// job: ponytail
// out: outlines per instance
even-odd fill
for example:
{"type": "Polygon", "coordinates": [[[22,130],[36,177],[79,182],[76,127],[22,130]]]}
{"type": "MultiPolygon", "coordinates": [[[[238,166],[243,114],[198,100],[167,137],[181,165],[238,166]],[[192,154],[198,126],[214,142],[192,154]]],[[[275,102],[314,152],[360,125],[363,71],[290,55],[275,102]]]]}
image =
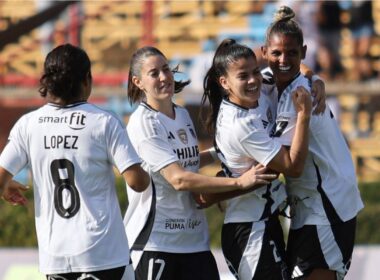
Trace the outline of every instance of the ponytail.
{"type": "Polygon", "coordinates": [[[254,52],[246,46],[239,44],[233,39],[226,39],[221,42],[216,51],[213,60],[212,65],[205,76],[203,84],[204,90],[201,103],[203,105],[201,110],[200,119],[204,122],[207,131],[211,133],[215,132],[217,118],[220,106],[224,97],[228,96],[228,92],[220,85],[219,80],[220,76],[227,76],[228,66],[241,58],[247,58],[252,57],[256,58],[254,52]],[[207,108],[205,121],[203,121],[203,112],[205,106],[207,108]],[[206,104],[208,100],[208,106],[206,104]]]}

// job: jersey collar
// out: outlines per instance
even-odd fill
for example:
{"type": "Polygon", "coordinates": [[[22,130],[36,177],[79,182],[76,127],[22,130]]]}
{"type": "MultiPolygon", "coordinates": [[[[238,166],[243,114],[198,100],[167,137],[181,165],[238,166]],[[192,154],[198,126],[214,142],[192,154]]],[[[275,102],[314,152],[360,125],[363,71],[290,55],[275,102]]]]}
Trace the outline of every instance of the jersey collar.
{"type": "Polygon", "coordinates": [[[280,100],[280,99],[283,94],[283,93],[287,92],[290,86],[301,74],[301,72],[299,72],[292,78],[293,79],[289,81],[287,85],[283,90],[282,92],[279,92],[277,88],[278,96],[278,100],[280,100]]]}
{"type": "MultiPolygon", "coordinates": [[[[143,101],[139,104],[142,106],[146,108],[147,109],[151,110],[155,112],[160,112],[158,111],[152,107],[144,101],[143,101]]],[[[178,106],[174,103],[172,103],[174,109],[178,106]]]]}
{"type": "Polygon", "coordinates": [[[223,100],[223,102],[230,106],[233,106],[243,110],[247,111],[258,108],[259,107],[259,103],[256,107],[252,108],[245,107],[235,103],[231,101],[230,101],[228,97],[224,97],[223,100]]]}
{"type": "Polygon", "coordinates": [[[53,107],[60,108],[71,108],[79,106],[84,104],[88,104],[87,103],[86,101],[82,101],[75,103],[62,106],[63,105],[59,105],[54,103],[49,103],[51,102],[47,103],[47,104],[53,107]]]}

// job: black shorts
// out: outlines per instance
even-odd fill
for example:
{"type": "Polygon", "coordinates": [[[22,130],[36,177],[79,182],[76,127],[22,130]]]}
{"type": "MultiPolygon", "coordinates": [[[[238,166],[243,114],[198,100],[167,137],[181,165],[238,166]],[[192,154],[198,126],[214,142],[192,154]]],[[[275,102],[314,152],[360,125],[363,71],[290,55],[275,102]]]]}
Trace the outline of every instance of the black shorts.
{"type": "Polygon", "coordinates": [[[222,250],[229,268],[233,275],[240,280],[290,280],[286,264],[285,255],[285,247],[282,229],[277,214],[266,221],[242,223],[232,223],[224,224],[222,230],[222,250]]]}
{"type": "Polygon", "coordinates": [[[292,279],[304,279],[315,269],[326,269],[336,271],[337,279],[343,279],[347,272],[350,266],[354,244],[356,225],[356,217],[346,222],[329,225],[306,225],[299,229],[294,230],[290,230],[287,251],[288,266],[292,275],[292,279]]]}
{"type": "Polygon", "coordinates": [[[79,280],[77,279],[84,280],[91,280],[95,279],[104,280],[121,280],[124,274],[126,267],[124,266],[120,267],[111,269],[92,272],[78,272],[70,273],[56,274],[46,275],[47,280],[79,280]]]}
{"type": "Polygon", "coordinates": [[[216,262],[214,257],[210,251],[191,253],[172,253],[148,251],[144,251],[135,271],[136,280],[145,280],[149,279],[162,280],[219,280],[219,275],[216,262]]]}

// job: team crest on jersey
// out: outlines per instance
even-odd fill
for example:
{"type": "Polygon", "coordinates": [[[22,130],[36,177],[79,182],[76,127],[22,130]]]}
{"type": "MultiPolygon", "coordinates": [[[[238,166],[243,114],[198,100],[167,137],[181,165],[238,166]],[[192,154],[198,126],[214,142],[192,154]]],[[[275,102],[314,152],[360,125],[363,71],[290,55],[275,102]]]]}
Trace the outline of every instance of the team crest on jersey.
{"type": "Polygon", "coordinates": [[[188,143],[188,137],[186,131],[183,129],[179,129],[177,132],[178,137],[179,137],[183,144],[184,143],[186,146],[188,143]]]}

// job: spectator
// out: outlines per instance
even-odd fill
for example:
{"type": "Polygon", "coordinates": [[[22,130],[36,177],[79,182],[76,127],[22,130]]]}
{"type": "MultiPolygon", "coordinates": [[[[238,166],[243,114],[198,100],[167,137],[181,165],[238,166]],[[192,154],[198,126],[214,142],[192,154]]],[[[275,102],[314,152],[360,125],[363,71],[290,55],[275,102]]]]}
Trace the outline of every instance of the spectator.
{"type": "Polygon", "coordinates": [[[348,26],[351,31],[352,35],[353,43],[353,55],[354,59],[353,76],[352,78],[356,80],[367,80],[373,77],[373,69],[371,64],[369,50],[372,37],[374,34],[374,22],[372,12],[372,1],[357,0],[355,1],[351,1],[348,11],[350,18],[348,26]]]}
{"type": "Polygon", "coordinates": [[[341,37],[342,23],[340,18],[341,8],[338,1],[321,1],[318,3],[317,22],[319,36],[317,57],[318,67],[320,67],[320,73],[322,77],[326,79],[335,78],[342,73],[342,67],[340,53],[339,53],[341,41],[341,37]]]}

